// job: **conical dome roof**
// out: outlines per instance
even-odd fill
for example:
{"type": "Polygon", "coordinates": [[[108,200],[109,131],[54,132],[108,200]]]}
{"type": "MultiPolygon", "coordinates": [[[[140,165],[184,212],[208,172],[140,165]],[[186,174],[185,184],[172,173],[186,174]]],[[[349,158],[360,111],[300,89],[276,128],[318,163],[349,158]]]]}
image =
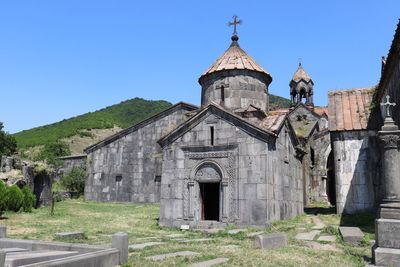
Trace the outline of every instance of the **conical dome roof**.
{"type": "Polygon", "coordinates": [[[225,51],[223,55],[214,62],[202,75],[200,79],[204,76],[216,72],[226,70],[249,70],[259,72],[267,75],[271,77],[269,73],[265,71],[262,67],[239,46],[238,42],[238,38],[235,34],[232,38],[232,42],[229,48],[225,51]]]}
{"type": "Polygon", "coordinates": [[[296,82],[296,83],[300,81],[301,80],[303,80],[308,83],[309,81],[313,82],[311,78],[303,68],[300,62],[298,68],[296,71],[293,76],[292,81],[296,82]]]}

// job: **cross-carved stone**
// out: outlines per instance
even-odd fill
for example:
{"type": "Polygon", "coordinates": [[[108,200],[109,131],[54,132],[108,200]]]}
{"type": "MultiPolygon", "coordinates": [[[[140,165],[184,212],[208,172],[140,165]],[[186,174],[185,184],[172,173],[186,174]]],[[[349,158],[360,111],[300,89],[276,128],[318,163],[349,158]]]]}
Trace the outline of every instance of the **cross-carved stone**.
{"type": "Polygon", "coordinates": [[[392,103],[389,101],[390,97],[389,95],[386,95],[386,102],[380,104],[380,105],[385,107],[385,113],[386,113],[385,117],[387,118],[391,118],[390,107],[391,106],[396,106],[396,103],[392,103]]]}

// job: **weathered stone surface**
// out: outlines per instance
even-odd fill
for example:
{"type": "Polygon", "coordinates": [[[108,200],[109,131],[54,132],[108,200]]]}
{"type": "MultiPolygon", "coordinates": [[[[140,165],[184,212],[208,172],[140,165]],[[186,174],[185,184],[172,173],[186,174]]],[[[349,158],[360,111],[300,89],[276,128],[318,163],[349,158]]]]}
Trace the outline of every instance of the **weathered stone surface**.
{"type": "Polygon", "coordinates": [[[132,250],[141,250],[145,248],[155,246],[164,244],[164,242],[146,242],[148,243],[135,244],[129,245],[129,249],[132,250]]]}
{"type": "Polygon", "coordinates": [[[120,253],[119,254],[119,264],[121,264],[121,265],[127,262],[128,260],[128,235],[129,234],[120,232],[118,233],[113,234],[112,239],[112,247],[118,249],[120,253]]]}
{"type": "Polygon", "coordinates": [[[271,249],[282,247],[287,245],[288,239],[287,235],[284,233],[274,233],[272,234],[268,234],[260,235],[256,236],[254,243],[255,247],[268,250],[271,249]]]}
{"type": "Polygon", "coordinates": [[[170,253],[157,255],[146,257],[145,259],[157,261],[160,261],[168,258],[175,257],[191,257],[200,255],[200,253],[189,251],[182,251],[178,252],[170,253]]]}
{"type": "Polygon", "coordinates": [[[314,230],[312,231],[303,233],[299,233],[294,237],[298,240],[314,240],[314,238],[321,232],[318,230],[314,230]]]}
{"type": "Polygon", "coordinates": [[[318,241],[331,242],[336,242],[336,236],[330,235],[324,235],[326,236],[321,236],[317,239],[318,241]]]}
{"type": "Polygon", "coordinates": [[[255,232],[249,233],[248,232],[247,237],[254,237],[260,235],[264,233],[263,231],[257,231],[259,232],[255,232]]]}
{"type": "Polygon", "coordinates": [[[360,243],[358,242],[361,242],[364,236],[363,232],[357,227],[346,227],[342,226],[338,228],[342,236],[343,240],[343,241],[356,245],[360,243]]]}
{"type": "Polygon", "coordinates": [[[20,248],[2,248],[1,250],[5,251],[6,253],[21,252],[29,251],[28,249],[20,248]]]}
{"type": "Polygon", "coordinates": [[[381,219],[383,218],[376,220],[376,243],[378,247],[391,248],[400,249],[400,220],[390,219],[381,219]]]}
{"type": "Polygon", "coordinates": [[[230,234],[237,234],[241,232],[245,232],[247,230],[245,229],[231,229],[233,230],[228,230],[227,233],[230,234]]]}
{"type": "Polygon", "coordinates": [[[190,266],[194,267],[209,267],[221,264],[229,261],[229,259],[227,258],[218,258],[214,259],[206,261],[196,263],[190,266]]]}
{"type": "Polygon", "coordinates": [[[7,236],[7,230],[6,226],[2,225],[0,225],[0,238],[6,238],[7,236]]]}
{"type": "Polygon", "coordinates": [[[318,242],[312,241],[304,241],[303,244],[308,247],[313,249],[318,250],[332,251],[337,252],[341,251],[340,249],[336,247],[336,245],[332,243],[333,244],[322,244],[318,242]]]}
{"type": "Polygon", "coordinates": [[[373,250],[373,256],[375,263],[375,265],[382,266],[394,266],[399,267],[400,265],[400,249],[387,248],[379,247],[374,247],[373,250]]]}
{"type": "Polygon", "coordinates": [[[76,232],[60,232],[55,234],[55,237],[59,238],[63,239],[61,238],[65,238],[78,239],[83,238],[85,237],[84,233],[79,231],[74,231],[76,232]]]}
{"type": "Polygon", "coordinates": [[[2,249],[0,249],[0,267],[4,267],[5,265],[6,251],[5,251],[2,249]]]}
{"type": "Polygon", "coordinates": [[[26,252],[12,253],[7,254],[6,258],[5,265],[11,267],[31,264],[39,262],[47,261],[55,259],[63,258],[78,255],[78,252],[74,251],[30,251],[26,252]]]}
{"type": "Polygon", "coordinates": [[[312,228],[312,229],[317,230],[322,230],[325,226],[325,224],[317,217],[312,217],[313,223],[315,224],[312,228]]]}

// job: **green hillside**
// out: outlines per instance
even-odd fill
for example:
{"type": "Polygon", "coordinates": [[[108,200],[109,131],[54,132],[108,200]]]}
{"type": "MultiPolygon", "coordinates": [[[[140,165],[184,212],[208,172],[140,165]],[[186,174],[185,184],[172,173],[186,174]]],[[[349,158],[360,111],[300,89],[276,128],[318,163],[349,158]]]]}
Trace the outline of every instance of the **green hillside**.
{"type": "Polygon", "coordinates": [[[166,101],[151,101],[138,98],[134,98],[105,108],[94,112],[90,112],[79,116],[63,120],[59,122],[18,132],[13,135],[17,139],[18,148],[25,148],[49,143],[84,132],[83,130],[90,129],[102,129],[111,128],[116,125],[122,128],[126,128],[143,120],[171,106],[172,104],[166,101]]]}
{"type": "Polygon", "coordinates": [[[290,106],[290,100],[283,97],[278,96],[270,94],[269,96],[269,100],[270,110],[272,109],[283,108],[289,108],[290,106]]]}
{"type": "MultiPolygon", "coordinates": [[[[105,108],[94,112],[90,112],[79,116],[63,120],[59,122],[18,132],[13,135],[17,139],[18,148],[25,148],[52,143],[61,139],[70,137],[76,135],[90,135],[91,133],[85,130],[96,129],[107,129],[115,127],[125,128],[133,125],[173,105],[166,101],[152,101],[139,98],[134,98],[105,108]]],[[[284,108],[289,107],[289,100],[278,96],[270,95],[270,106],[274,108],[284,108]]]]}

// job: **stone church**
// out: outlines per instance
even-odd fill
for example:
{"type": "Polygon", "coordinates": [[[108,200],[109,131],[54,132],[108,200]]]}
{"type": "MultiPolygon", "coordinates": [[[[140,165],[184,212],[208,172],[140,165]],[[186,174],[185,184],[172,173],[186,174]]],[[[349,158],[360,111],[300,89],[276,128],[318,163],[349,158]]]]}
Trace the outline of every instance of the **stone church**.
{"type": "Polygon", "coordinates": [[[239,46],[237,34],[233,34],[229,48],[199,78],[201,89],[201,107],[185,103],[179,103],[160,113],[85,149],[87,156],[87,178],[85,188],[85,198],[89,200],[146,203],[161,203],[160,225],[177,226],[188,224],[194,227],[209,222],[229,223],[240,225],[263,225],[271,221],[291,218],[303,212],[304,205],[313,200],[327,200],[327,152],[330,148],[326,108],[313,107],[313,81],[300,64],[289,85],[292,106],[287,109],[270,110],[268,89],[273,77],[265,70],[239,46]]]}

